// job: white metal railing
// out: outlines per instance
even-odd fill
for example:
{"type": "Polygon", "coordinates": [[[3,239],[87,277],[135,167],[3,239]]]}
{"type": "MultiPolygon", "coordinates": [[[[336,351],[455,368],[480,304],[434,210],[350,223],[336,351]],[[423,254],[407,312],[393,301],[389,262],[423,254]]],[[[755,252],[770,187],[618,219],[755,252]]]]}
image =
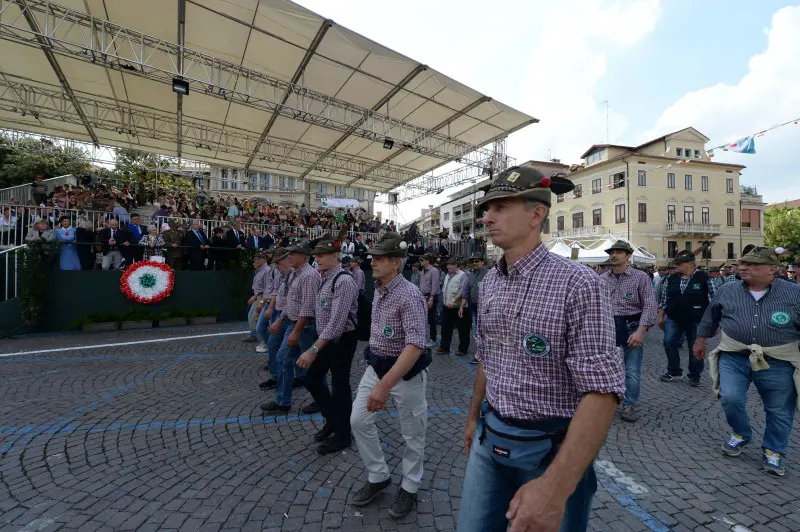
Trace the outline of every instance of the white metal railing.
{"type": "Polygon", "coordinates": [[[684,223],[668,223],[666,226],[666,234],[717,234],[721,233],[721,224],[706,224],[684,223]]]}
{"type": "Polygon", "coordinates": [[[590,236],[596,236],[604,234],[605,230],[603,226],[588,226],[575,229],[559,231],[554,232],[553,235],[556,238],[590,236]]]}
{"type": "MultiPolygon", "coordinates": [[[[10,203],[15,200],[20,204],[25,204],[31,197],[31,183],[0,189],[0,203],[10,203]]],[[[63,184],[77,185],[77,179],[71,175],[66,175],[43,180],[42,182],[48,186],[48,191],[52,192],[55,187],[65,185],[63,184]]]]}
{"type": "Polygon", "coordinates": [[[762,236],[763,234],[763,229],[761,228],[745,227],[741,227],[741,235],[749,235],[762,236]]]}
{"type": "Polygon", "coordinates": [[[740,200],[742,203],[759,204],[764,204],[762,195],[758,194],[754,194],[742,193],[740,196],[740,200]]]}
{"type": "Polygon", "coordinates": [[[26,244],[14,247],[0,250],[0,264],[2,264],[4,273],[3,275],[4,281],[3,285],[4,301],[18,297],[18,251],[26,247],[26,244]]]}

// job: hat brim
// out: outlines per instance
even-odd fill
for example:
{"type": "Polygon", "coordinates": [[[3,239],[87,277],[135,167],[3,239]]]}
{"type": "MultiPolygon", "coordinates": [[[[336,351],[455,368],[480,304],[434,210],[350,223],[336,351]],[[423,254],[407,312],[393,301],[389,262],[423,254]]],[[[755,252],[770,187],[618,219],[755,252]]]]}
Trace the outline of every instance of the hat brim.
{"type": "Polygon", "coordinates": [[[780,266],[780,261],[772,261],[767,259],[763,259],[755,257],[750,257],[746,256],[739,259],[739,263],[755,265],[763,265],[780,266]]]}
{"type": "Polygon", "coordinates": [[[530,189],[517,192],[502,190],[490,191],[477,201],[477,207],[480,208],[492,201],[503,199],[528,199],[538,201],[550,206],[552,199],[552,191],[549,189],[530,189]]]}
{"type": "Polygon", "coordinates": [[[675,259],[674,262],[675,265],[679,264],[688,263],[695,263],[696,259],[693,257],[691,258],[684,259],[678,260],[680,259],[675,259]]]}
{"type": "Polygon", "coordinates": [[[633,250],[631,249],[620,247],[613,247],[613,246],[604,250],[608,254],[609,254],[613,251],[617,250],[618,251],[622,251],[629,254],[633,254],[633,250]]]}
{"type": "Polygon", "coordinates": [[[369,250],[369,253],[374,256],[381,256],[401,258],[407,257],[407,249],[402,249],[391,251],[387,251],[375,248],[369,250]]]}
{"type": "Polygon", "coordinates": [[[312,249],[310,254],[316,256],[326,254],[334,254],[339,253],[342,251],[339,249],[332,249],[316,247],[312,249]]]}
{"type": "Polygon", "coordinates": [[[313,254],[313,250],[312,248],[304,247],[293,247],[291,246],[286,248],[287,254],[296,253],[302,254],[305,255],[309,255],[309,256],[313,254]]]}

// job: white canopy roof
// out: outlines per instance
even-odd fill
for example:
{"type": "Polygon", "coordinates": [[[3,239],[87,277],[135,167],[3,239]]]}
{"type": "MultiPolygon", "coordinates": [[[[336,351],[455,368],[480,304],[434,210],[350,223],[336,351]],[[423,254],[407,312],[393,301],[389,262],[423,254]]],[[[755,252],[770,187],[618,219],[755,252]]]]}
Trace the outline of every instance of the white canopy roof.
{"type": "MultiPolygon", "coordinates": [[[[596,264],[605,262],[609,257],[605,250],[612,246],[618,240],[614,238],[609,238],[599,242],[599,244],[590,248],[579,250],[578,262],[590,264],[596,264]]],[[[634,248],[634,252],[632,256],[632,262],[636,263],[655,264],[656,260],[655,256],[639,248],[632,243],[628,242],[634,248]]]]}
{"type": "Polygon", "coordinates": [[[491,150],[474,151],[537,120],[483,95],[434,70],[286,0],[57,0],[27,0],[0,4],[0,127],[58,136],[91,143],[132,148],[229,166],[385,191],[451,161],[477,165],[491,158],[491,150]],[[189,96],[172,93],[173,78],[181,78],[189,83],[189,96]],[[383,147],[386,138],[394,142],[390,150],[383,147]],[[179,47],[180,35],[185,35],[184,48],[179,47]]]}
{"type": "Polygon", "coordinates": [[[570,258],[571,256],[571,248],[567,245],[561,239],[557,239],[551,242],[549,250],[550,252],[563,257],[570,258]]]}

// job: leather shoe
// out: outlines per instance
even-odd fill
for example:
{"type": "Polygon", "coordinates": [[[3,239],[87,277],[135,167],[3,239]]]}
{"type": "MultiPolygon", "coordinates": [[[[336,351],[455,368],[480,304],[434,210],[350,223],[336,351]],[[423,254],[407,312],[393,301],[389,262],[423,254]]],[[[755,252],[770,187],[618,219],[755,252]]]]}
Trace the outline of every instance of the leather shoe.
{"type": "Polygon", "coordinates": [[[259,388],[262,390],[268,390],[276,387],[277,383],[277,381],[271,378],[259,384],[259,388]]]}
{"type": "Polygon", "coordinates": [[[302,413],[307,415],[314,414],[320,412],[320,409],[318,405],[314,402],[312,402],[312,403],[306,406],[301,409],[302,413]]]}
{"type": "Polygon", "coordinates": [[[329,439],[317,447],[318,454],[323,455],[333,454],[338,452],[349,448],[351,444],[351,440],[345,440],[329,439]]]}
{"type": "Polygon", "coordinates": [[[271,402],[260,405],[261,410],[265,413],[274,412],[279,412],[283,413],[288,412],[291,408],[291,406],[286,406],[278,405],[275,401],[271,401],[271,402]]]}
{"type": "Polygon", "coordinates": [[[314,441],[318,442],[322,442],[329,438],[334,432],[332,425],[328,423],[325,423],[321,430],[318,431],[314,436],[314,441]]]}

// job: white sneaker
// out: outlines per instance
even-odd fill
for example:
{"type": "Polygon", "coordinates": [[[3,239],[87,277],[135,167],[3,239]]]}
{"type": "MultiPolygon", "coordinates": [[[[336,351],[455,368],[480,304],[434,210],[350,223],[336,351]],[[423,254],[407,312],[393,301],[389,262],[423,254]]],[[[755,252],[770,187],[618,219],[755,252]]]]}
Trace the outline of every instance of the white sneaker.
{"type": "Polygon", "coordinates": [[[436,342],[431,340],[426,345],[426,347],[431,348],[435,347],[437,345],[436,342]]]}
{"type": "Polygon", "coordinates": [[[259,344],[256,348],[256,352],[261,353],[267,353],[268,351],[267,345],[263,343],[259,343],[259,344]]]}

